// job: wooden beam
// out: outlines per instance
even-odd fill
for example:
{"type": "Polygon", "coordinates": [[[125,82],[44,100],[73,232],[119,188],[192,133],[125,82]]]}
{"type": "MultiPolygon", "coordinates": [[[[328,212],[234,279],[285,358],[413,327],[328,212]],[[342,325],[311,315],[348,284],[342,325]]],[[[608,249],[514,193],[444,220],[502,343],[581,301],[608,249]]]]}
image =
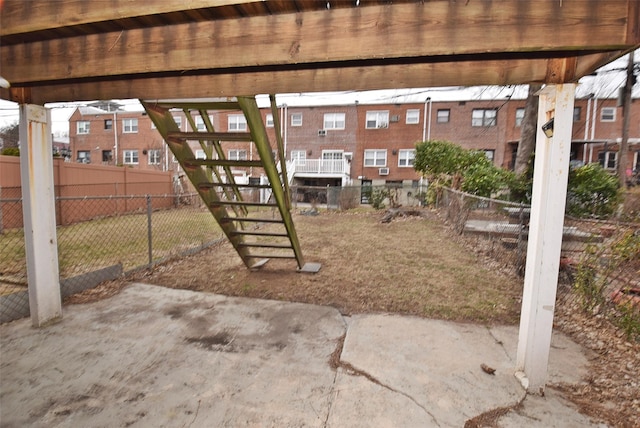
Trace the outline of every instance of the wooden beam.
{"type": "Polygon", "coordinates": [[[35,1],[26,3],[22,0],[4,0],[0,5],[0,37],[9,35],[48,30],[54,30],[64,27],[140,17],[152,14],[160,14],[207,8],[250,3],[259,1],[253,0],[145,0],[143,8],[138,0],[110,0],[108,4],[98,4],[82,0],[35,1]]]}
{"type": "MultiPolygon", "coordinates": [[[[267,93],[282,93],[385,89],[408,87],[425,87],[467,85],[507,85],[533,81],[544,82],[547,71],[547,59],[531,60],[464,61],[453,63],[407,64],[384,66],[365,66],[346,68],[332,68],[220,74],[147,78],[136,80],[98,81],[93,82],[49,84],[32,88],[31,93],[32,102],[40,104],[54,102],[141,98],[148,100],[165,99],[210,98],[267,93]]],[[[11,90],[0,89],[0,98],[17,101],[15,97],[21,88],[11,88],[11,90]]]]}
{"type": "Polygon", "coordinates": [[[188,70],[202,70],[264,67],[288,64],[318,64],[365,59],[407,59],[427,56],[436,58],[449,55],[484,55],[490,53],[524,53],[538,58],[546,52],[574,52],[584,50],[605,51],[629,48],[628,0],[574,0],[535,2],[512,0],[499,2],[430,2],[362,7],[170,25],[34,42],[0,47],[2,75],[14,85],[21,86],[41,81],[55,82],[71,79],[98,78],[105,76],[130,76],[145,73],[176,73],[188,70]]]}
{"type": "Polygon", "coordinates": [[[584,76],[591,73],[595,70],[636,49],[640,48],[640,43],[631,49],[609,52],[584,55],[577,57],[576,70],[576,76],[584,76]]]}

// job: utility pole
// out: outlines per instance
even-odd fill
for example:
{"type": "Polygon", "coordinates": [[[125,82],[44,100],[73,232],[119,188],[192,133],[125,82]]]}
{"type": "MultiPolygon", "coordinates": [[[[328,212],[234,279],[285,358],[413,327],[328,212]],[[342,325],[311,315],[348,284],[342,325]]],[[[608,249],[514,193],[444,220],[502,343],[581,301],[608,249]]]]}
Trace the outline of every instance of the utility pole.
{"type": "Polygon", "coordinates": [[[628,63],[626,81],[623,93],[623,114],[622,135],[619,152],[618,153],[618,176],[621,188],[626,189],[627,181],[626,173],[628,162],[628,144],[630,120],[630,112],[632,93],[632,89],[635,82],[634,67],[634,52],[630,51],[628,58],[628,63]]]}

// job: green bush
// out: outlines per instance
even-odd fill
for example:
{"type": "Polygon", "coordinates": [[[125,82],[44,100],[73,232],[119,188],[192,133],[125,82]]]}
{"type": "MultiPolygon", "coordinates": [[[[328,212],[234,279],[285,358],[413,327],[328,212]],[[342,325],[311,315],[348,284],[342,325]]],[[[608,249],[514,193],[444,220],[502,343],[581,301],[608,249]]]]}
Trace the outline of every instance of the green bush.
{"type": "Polygon", "coordinates": [[[610,174],[598,164],[594,163],[570,170],[567,195],[567,204],[566,213],[579,217],[591,217],[602,218],[607,217],[614,213],[620,200],[621,193],[618,180],[616,176],[610,174]]]}
{"type": "Polygon", "coordinates": [[[4,148],[0,153],[1,155],[10,156],[20,156],[20,152],[19,148],[15,147],[6,147],[8,148],[4,148]]]}
{"type": "Polygon", "coordinates": [[[510,173],[495,166],[486,156],[484,152],[465,149],[451,142],[434,140],[418,143],[416,147],[416,155],[414,165],[415,170],[421,173],[429,178],[430,188],[434,183],[459,189],[474,195],[489,197],[498,190],[505,186],[510,176],[510,173]]]}

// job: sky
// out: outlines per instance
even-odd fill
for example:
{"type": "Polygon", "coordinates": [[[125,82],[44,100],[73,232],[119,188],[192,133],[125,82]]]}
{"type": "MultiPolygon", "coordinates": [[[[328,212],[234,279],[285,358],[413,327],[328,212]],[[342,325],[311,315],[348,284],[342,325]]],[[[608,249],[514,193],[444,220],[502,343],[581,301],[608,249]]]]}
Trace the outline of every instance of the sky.
{"type": "MultiPolygon", "coordinates": [[[[433,101],[455,101],[459,100],[524,99],[527,94],[527,85],[507,86],[450,87],[436,88],[421,88],[369,91],[326,92],[318,93],[277,94],[276,99],[277,105],[300,106],[354,104],[357,100],[360,104],[425,102],[428,97],[433,101]]],[[[626,55],[600,68],[595,76],[584,76],[580,81],[577,89],[576,98],[582,98],[594,93],[596,98],[617,98],[619,88],[624,86],[628,57],[626,55]]],[[[68,133],[68,119],[78,105],[87,105],[88,101],[81,103],[53,103],[45,105],[52,110],[52,132],[56,135],[68,133]]],[[[18,104],[0,99],[0,128],[19,121],[18,104]]],[[[132,111],[143,110],[138,100],[114,100],[124,106],[125,110],[132,111]]],[[[257,98],[259,107],[265,107],[269,105],[268,95],[259,95],[257,98]]],[[[634,87],[634,98],[640,98],[640,80],[634,87]]],[[[636,65],[640,60],[640,48],[634,52],[636,65]]]]}

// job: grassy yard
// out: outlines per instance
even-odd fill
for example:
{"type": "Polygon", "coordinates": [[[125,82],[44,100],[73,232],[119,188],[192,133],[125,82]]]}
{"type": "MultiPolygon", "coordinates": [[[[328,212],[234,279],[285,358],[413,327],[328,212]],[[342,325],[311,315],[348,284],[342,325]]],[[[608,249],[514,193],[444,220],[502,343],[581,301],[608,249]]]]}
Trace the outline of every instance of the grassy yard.
{"type": "MultiPolygon", "coordinates": [[[[140,213],[99,219],[57,228],[60,274],[62,279],[118,263],[122,263],[125,270],[145,265],[149,262],[147,213],[140,213]]],[[[152,215],[152,228],[153,260],[159,260],[217,239],[222,236],[222,232],[209,212],[202,209],[186,208],[184,209],[154,211],[152,215]]],[[[26,279],[26,270],[23,234],[22,229],[13,229],[0,235],[0,266],[2,266],[2,276],[26,279]]]]}

